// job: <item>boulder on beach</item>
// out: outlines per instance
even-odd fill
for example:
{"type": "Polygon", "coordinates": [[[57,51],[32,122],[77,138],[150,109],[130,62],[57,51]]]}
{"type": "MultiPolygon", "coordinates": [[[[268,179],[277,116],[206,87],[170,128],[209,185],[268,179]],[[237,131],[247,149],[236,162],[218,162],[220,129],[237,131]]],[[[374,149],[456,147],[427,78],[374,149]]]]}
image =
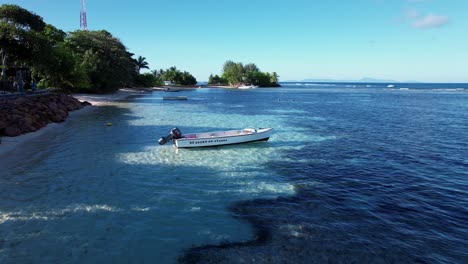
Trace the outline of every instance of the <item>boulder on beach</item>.
{"type": "Polygon", "coordinates": [[[81,102],[72,96],[64,94],[48,94],[43,96],[9,98],[5,99],[0,99],[0,136],[5,136],[14,137],[26,133],[35,131],[43,127],[52,122],[62,122],[66,120],[69,112],[79,109],[87,105],[92,105],[88,102],[81,102]]]}

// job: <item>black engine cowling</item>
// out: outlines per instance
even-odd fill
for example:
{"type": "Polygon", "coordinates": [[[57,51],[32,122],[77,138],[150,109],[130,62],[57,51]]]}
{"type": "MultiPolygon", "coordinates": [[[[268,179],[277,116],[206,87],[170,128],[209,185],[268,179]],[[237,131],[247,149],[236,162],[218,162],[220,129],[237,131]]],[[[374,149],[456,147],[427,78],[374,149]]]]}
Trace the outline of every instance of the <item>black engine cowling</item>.
{"type": "Polygon", "coordinates": [[[178,139],[182,137],[182,134],[180,130],[177,127],[172,129],[170,134],[172,135],[173,139],[178,139]]]}
{"type": "Polygon", "coordinates": [[[170,141],[170,140],[182,138],[182,134],[180,130],[176,127],[171,130],[170,134],[164,137],[161,137],[158,141],[160,145],[163,145],[170,141]]]}

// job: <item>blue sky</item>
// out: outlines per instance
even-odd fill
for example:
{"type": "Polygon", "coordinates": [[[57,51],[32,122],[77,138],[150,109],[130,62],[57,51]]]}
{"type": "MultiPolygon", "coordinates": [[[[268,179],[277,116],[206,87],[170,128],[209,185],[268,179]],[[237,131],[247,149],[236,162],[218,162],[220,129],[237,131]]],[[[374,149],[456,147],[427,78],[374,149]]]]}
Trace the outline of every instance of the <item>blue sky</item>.
{"type": "MultiPolygon", "coordinates": [[[[330,0],[326,1],[300,0],[157,0],[119,1],[103,0],[87,0],[88,29],[93,30],[106,29],[120,39],[132,53],[146,57],[152,69],[167,68],[174,65],[190,72],[200,81],[207,80],[210,73],[219,74],[226,59],[245,63],[254,62],[262,71],[277,72],[281,80],[301,80],[306,78],[325,79],[358,79],[365,77],[403,81],[412,80],[430,82],[468,82],[468,0],[330,0]]],[[[66,31],[79,29],[80,0],[0,0],[0,3],[17,4],[43,17],[46,22],[66,31]]]]}

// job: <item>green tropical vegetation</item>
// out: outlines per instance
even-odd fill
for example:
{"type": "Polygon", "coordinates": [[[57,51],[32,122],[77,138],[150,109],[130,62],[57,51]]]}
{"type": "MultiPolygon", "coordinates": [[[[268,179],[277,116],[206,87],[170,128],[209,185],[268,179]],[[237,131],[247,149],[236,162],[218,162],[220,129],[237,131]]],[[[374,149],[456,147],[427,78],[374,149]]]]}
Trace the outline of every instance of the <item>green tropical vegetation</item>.
{"type": "Polygon", "coordinates": [[[169,81],[173,84],[180,85],[194,85],[198,84],[196,78],[186,71],[181,71],[174,66],[168,69],[164,70],[163,69],[152,71],[157,83],[161,84],[165,81],[169,81]]]}
{"type": "Polygon", "coordinates": [[[141,56],[140,56],[136,59],[135,63],[137,68],[138,73],[140,73],[140,70],[143,69],[149,69],[149,65],[147,61],[146,63],[146,58],[141,56]]]}
{"type": "Polygon", "coordinates": [[[224,63],[223,67],[223,71],[221,76],[215,75],[210,75],[208,82],[209,85],[225,85],[236,86],[247,83],[250,84],[257,85],[261,87],[278,87],[279,76],[276,72],[270,73],[266,72],[261,72],[259,68],[253,63],[246,64],[244,65],[240,62],[237,63],[229,60],[224,63]]]}
{"type": "Polygon", "coordinates": [[[105,30],[90,31],[86,30],[79,30],[67,33],[43,21],[42,17],[17,5],[3,4],[0,8],[0,38],[1,76],[0,89],[14,89],[13,84],[17,84],[20,91],[28,87],[31,83],[36,82],[38,87],[53,87],[62,89],[69,92],[87,92],[104,93],[114,91],[121,87],[147,87],[160,84],[167,79],[177,84],[196,84],[196,80],[189,72],[182,72],[173,67],[167,70],[162,70],[151,73],[139,73],[143,69],[150,69],[145,57],[139,56],[135,59],[120,40],[109,32],[105,30]]]}

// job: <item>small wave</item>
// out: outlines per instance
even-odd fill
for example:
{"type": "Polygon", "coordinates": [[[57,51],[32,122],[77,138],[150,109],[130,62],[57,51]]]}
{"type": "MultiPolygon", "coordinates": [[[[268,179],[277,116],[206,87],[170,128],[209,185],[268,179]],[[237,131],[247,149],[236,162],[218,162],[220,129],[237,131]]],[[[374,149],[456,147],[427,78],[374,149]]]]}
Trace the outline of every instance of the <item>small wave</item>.
{"type": "Polygon", "coordinates": [[[141,212],[145,212],[150,211],[151,208],[149,207],[142,208],[140,207],[135,207],[131,209],[132,211],[141,212]]]}
{"type": "Polygon", "coordinates": [[[238,190],[236,192],[243,193],[257,194],[261,193],[282,194],[286,194],[293,195],[295,192],[294,185],[286,183],[277,183],[257,182],[246,182],[248,183],[244,183],[246,187],[238,190]]]}
{"type": "Polygon", "coordinates": [[[35,214],[35,213],[28,215],[25,214],[21,212],[10,212],[8,213],[0,212],[0,224],[4,224],[8,221],[22,221],[39,220],[46,221],[50,219],[50,217],[35,214]]]}
{"type": "Polygon", "coordinates": [[[435,91],[439,91],[454,92],[464,91],[466,89],[462,88],[435,88],[431,90],[435,91]]]}
{"type": "Polygon", "coordinates": [[[321,86],[319,87],[328,86],[326,87],[338,86],[335,84],[319,83],[293,83],[295,84],[291,84],[289,85],[300,86],[321,86]]]}
{"type": "Polygon", "coordinates": [[[59,210],[42,211],[34,212],[23,211],[9,212],[0,212],[0,225],[8,221],[21,221],[40,220],[44,221],[51,220],[69,215],[72,213],[79,213],[83,212],[87,213],[106,212],[118,212],[122,211],[121,209],[106,205],[89,205],[80,204],[76,205],[72,205],[68,206],[63,209],[59,210]]]}

